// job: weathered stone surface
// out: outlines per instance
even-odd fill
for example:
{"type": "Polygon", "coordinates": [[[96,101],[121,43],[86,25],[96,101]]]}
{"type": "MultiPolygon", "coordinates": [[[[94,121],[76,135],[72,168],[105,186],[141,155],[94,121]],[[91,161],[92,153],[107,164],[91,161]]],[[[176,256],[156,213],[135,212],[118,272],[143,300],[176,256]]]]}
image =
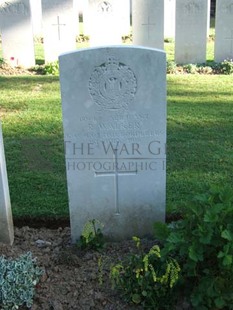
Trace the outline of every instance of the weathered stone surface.
{"type": "Polygon", "coordinates": [[[133,45],[139,45],[156,48],[163,49],[164,45],[164,0],[133,0],[132,5],[132,17],[133,39],[133,45]]]}
{"type": "Polygon", "coordinates": [[[76,27],[74,11],[73,0],[56,0],[50,1],[46,0],[42,0],[42,10],[43,28],[44,44],[45,62],[52,62],[58,60],[58,56],[62,53],[70,51],[76,49],[76,45],[75,36],[77,31],[76,27]]]}
{"type": "Polygon", "coordinates": [[[22,66],[27,68],[35,65],[35,59],[33,37],[32,27],[31,20],[31,14],[29,0],[10,0],[6,1],[0,2],[0,18],[2,37],[2,41],[3,57],[6,62],[12,66],[22,66]]]}
{"type": "Polygon", "coordinates": [[[122,35],[128,34],[130,30],[130,23],[129,0],[110,0],[106,1],[100,0],[89,0],[89,10],[88,14],[89,26],[86,28],[89,29],[90,41],[90,46],[111,45],[117,45],[122,44],[122,35]],[[128,31],[126,29],[128,25],[128,31]]]}
{"type": "Polygon", "coordinates": [[[152,232],[152,225],[156,220],[163,221],[165,217],[165,197],[166,161],[165,157],[166,129],[166,61],[165,53],[158,50],[135,47],[104,47],[84,50],[60,56],[60,74],[66,156],[66,161],[71,227],[73,241],[79,238],[86,222],[93,219],[98,220],[104,224],[104,234],[113,239],[119,239],[130,238],[134,235],[143,236],[152,232]]]}
{"type": "Polygon", "coordinates": [[[12,219],[11,206],[9,192],[7,175],[5,158],[3,140],[1,122],[0,124],[0,242],[2,242],[8,244],[13,244],[14,238],[13,220],[12,219]]]}
{"type": "Polygon", "coordinates": [[[217,62],[221,62],[226,59],[233,59],[233,0],[220,0],[222,1],[217,1],[216,5],[216,22],[215,45],[215,61],[217,62]]]}
{"type": "Polygon", "coordinates": [[[207,26],[209,22],[210,6],[210,0],[176,0],[176,24],[175,47],[175,61],[180,64],[197,63],[202,63],[206,61],[206,55],[207,33],[207,26]]]}

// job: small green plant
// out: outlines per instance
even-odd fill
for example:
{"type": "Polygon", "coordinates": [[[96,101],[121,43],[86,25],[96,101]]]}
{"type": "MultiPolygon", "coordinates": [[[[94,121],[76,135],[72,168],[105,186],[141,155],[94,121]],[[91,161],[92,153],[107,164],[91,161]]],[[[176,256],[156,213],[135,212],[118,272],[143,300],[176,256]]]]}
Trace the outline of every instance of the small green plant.
{"type": "Polygon", "coordinates": [[[170,257],[165,260],[161,257],[160,249],[158,245],[154,245],[149,251],[148,253],[144,253],[141,247],[139,238],[135,237],[133,239],[136,243],[138,253],[129,255],[126,260],[111,267],[110,274],[110,280],[111,278],[113,288],[119,289],[123,294],[127,301],[142,305],[144,307],[150,309],[170,309],[170,305],[173,300],[172,290],[177,281],[179,276],[180,268],[176,260],[170,257]]]}
{"type": "Polygon", "coordinates": [[[199,65],[197,68],[197,73],[202,74],[213,74],[213,70],[212,67],[204,64],[205,65],[199,65]]]}
{"type": "Polygon", "coordinates": [[[174,39],[172,38],[166,37],[165,39],[164,37],[164,42],[167,43],[174,43],[174,39]]]}
{"type": "Polygon", "coordinates": [[[185,288],[195,310],[196,309],[233,309],[233,209],[233,192],[231,188],[227,187],[223,189],[217,187],[213,187],[205,194],[196,196],[189,206],[185,206],[183,213],[183,219],[169,225],[155,224],[156,237],[164,241],[164,247],[161,251],[163,255],[174,255],[182,267],[182,278],[185,288]]]}
{"type": "Polygon", "coordinates": [[[52,62],[44,65],[44,69],[45,75],[51,75],[58,76],[59,74],[59,65],[58,61],[54,61],[56,62],[52,62]]]}
{"type": "Polygon", "coordinates": [[[169,74],[176,73],[177,69],[177,66],[175,62],[173,61],[167,61],[167,73],[169,74]]]}
{"type": "Polygon", "coordinates": [[[33,70],[37,72],[39,74],[45,75],[49,75],[58,76],[59,74],[59,65],[58,61],[53,62],[42,65],[38,65],[33,68],[33,70]]]}
{"type": "Polygon", "coordinates": [[[197,65],[195,64],[188,64],[183,66],[184,72],[191,74],[196,74],[197,72],[197,65]]]}
{"type": "Polygon", "coordinates": [[[58,76],[59,74],[59,65],[58,61],[54,61],[56,62],[53,62],[41,65],[37,65],[32,68],[32,71],[34,71],[38,74],[43,75],[49,75],[58,76]]]}
{"type": "Polygon", "coordinates": [[[12,310],[19,309],[20,306],[24,305],[28,308],[32,307],[33,302],[33,298],[35,291],[35,287],[38,283],[41,275],[43,274],[43,270],[36,265],[36,259],[31,257],[33,256],[30,252],[26,254],[21,256],[15,260],[10,259],[6,259],[4,256],[0,256],[0,308],[6,310],[12,310]]]}
{"type": "Polygon", "coordinates": [[[104,237],[102,231],[102,230],[104,226],[101,222],[95,219],[88,221],[85,225],[79,240],[77,244],[79,248],[83,249],[87,249],[98,250],[103,248],[104,244],[104,237]]]}
{"type": "Polygon", "coordinates": [[[0,67],[2,67],[5,63],[4,59],[2,58],[0,58],[0,67]]]}
{"type": "Polygon", "coordinates": [[[228,75],[233,74],[233,60],[231,59],[228,59],[224,60],[222,63],[221,61],[220,68],[221,72],[224,74],[228,75]]]}

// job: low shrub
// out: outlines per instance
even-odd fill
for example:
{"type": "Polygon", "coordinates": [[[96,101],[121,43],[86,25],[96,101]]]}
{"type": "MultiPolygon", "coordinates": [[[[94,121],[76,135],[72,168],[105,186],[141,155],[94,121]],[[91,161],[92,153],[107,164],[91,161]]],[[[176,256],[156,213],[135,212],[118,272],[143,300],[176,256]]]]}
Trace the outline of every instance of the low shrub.
{"type": "Polygon", "coordinates": [[[183,66],[184,73],[185,72],[190,74],[194,74],[198,73],[197,70],[197,65],[195,64],[187,64],[183,66]]]}
{"type": "Polygon", "coordinates": [[[220,69],[222,73],[223,74],[224,74],[228,75],[233,74],[233,60],[231,59],[228,59],[224,60],[223,63],[222,61],[220,65],[220,69]]]}
{"type": "Polygon", "coordinates": [[[177,69],[177,66],[175,62],[173,61],[167,61],[167,72],[168,74],[172,74],[176,73],[177,69]]]}
{"type": "Polygon", "coordinates": [[[176,258],[180,265],[182,270],[182,279],[185,290],[194,308],[199,310],[212,309],[233,309],[233,192],[231,188],[220,189],[216,187],[210,189],[207,193],[196,196],[189,206],[185,206],[182,219],[169,225],[158,223],[155,226],[156,237],[163,241],[164,246],[161,252],[163,256],[171,255],[176,258]]]}
{"type": "Polygon", "coordinates": [[[38,74],[43,75],[48,75],[59,76],[59,62],[57,61],[49,63],[42,65],[37,65],[31,69],[34,71],[38,74]]]}
{"type": "Polygon", "coordinates": [[[5,63],[4,59],[2,58],[0,58],[0,67],[2,67],[5,63]]]}
{"type": "Polygon", "coordinates": [[[123,261],[111,267],[110,276],[113,288],[116,288],[121,291],[126,300],[135,304],[139,304],[148,309],[171,309],[170,306],[174,300],[173,289],[179,277],[180,268],[176,260],[171,257],[167,257],[164,261],[161,255],[159,245],[154,245],[149,251],[148,253],[144,253],[140,245],[140,239],[135,237],[133,238],[136,243],[138,249],[137,254],[131,254],[123,261]]]}
{"type": "Polygon", "coordinates": [[[35,287],[38,283],[41,275],[43,274],[43,270],[36,265],[36,258],[32,259],[32,255],[29,251],[29,253],[25,254],[14,260],[12,259],[7,259],[3,256],[0,256],[0,308],[6,310],[13,310],[18,309],[21,305],[26,305],[27,309],[31,307],[33,303],[33,299],[35,291],[35,287]]]}

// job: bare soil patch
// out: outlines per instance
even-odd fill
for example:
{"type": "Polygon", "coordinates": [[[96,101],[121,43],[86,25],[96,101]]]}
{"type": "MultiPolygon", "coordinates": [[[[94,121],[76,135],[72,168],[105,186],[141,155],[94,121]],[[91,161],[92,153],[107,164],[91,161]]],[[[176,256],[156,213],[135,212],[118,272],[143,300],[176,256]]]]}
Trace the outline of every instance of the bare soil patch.
{"type": "MultiPolygon", "coordinates": [[[[134,250],[134,243],[131,241],[126,241],[119,243],[107,243],[105,248],[102,252],[94,251],[85,251],[81,250],[70,242],[70,228],[65,228],[51,229],[43,228],[37,229],[27,227],[15,228],[15,240],[13,246],[0,244],[0,255],[15,258],[29,251],[37,258],[38,264],[45,271],[37,288],[32,310],[46,309],[53,310],[77,309],[81,310],[98,309],[104,310],[119,309],[142,309],[133,305],[131,306],[125,303],[119,294],[111,289],[111,285],[109,277],[109,270],[110,264],[120,260],[134,250]],[[102,256],[102,272],[99,272],[98,261],[102,256]]],[[[147,240],[143,242],[147,245],[147,240]]]]}
{"type": "Polygon", "coordinates": [[[34,74],[36,73],[31,70],[21,67],[12,67],[9,65],[5,63],[4,63],[0,65],[0,76],[8,76],[25,75],[36,75],[34,74]]]}

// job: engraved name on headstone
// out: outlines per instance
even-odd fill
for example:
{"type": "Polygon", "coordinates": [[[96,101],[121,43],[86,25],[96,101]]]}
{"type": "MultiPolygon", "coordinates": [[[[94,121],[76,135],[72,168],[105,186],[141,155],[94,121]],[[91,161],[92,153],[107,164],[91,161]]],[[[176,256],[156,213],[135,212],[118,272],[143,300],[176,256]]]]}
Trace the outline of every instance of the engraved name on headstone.
{"type": "Polygon", "coordinates": [[[97,219],[105,225],[104,232],[109,238],[116,239],[130,238],[134,235],[143,236],[151,233],[154,221],[164,221],[165,215],[165,195],[166,161],[165,149],[166,139],[166,57],[163,51],[138,47],[105,47],[88,49],[60,56],[60,75],[67,174],[72,240],[76,240],[80,237],[83,227],[88,220],[97,219]]]}

